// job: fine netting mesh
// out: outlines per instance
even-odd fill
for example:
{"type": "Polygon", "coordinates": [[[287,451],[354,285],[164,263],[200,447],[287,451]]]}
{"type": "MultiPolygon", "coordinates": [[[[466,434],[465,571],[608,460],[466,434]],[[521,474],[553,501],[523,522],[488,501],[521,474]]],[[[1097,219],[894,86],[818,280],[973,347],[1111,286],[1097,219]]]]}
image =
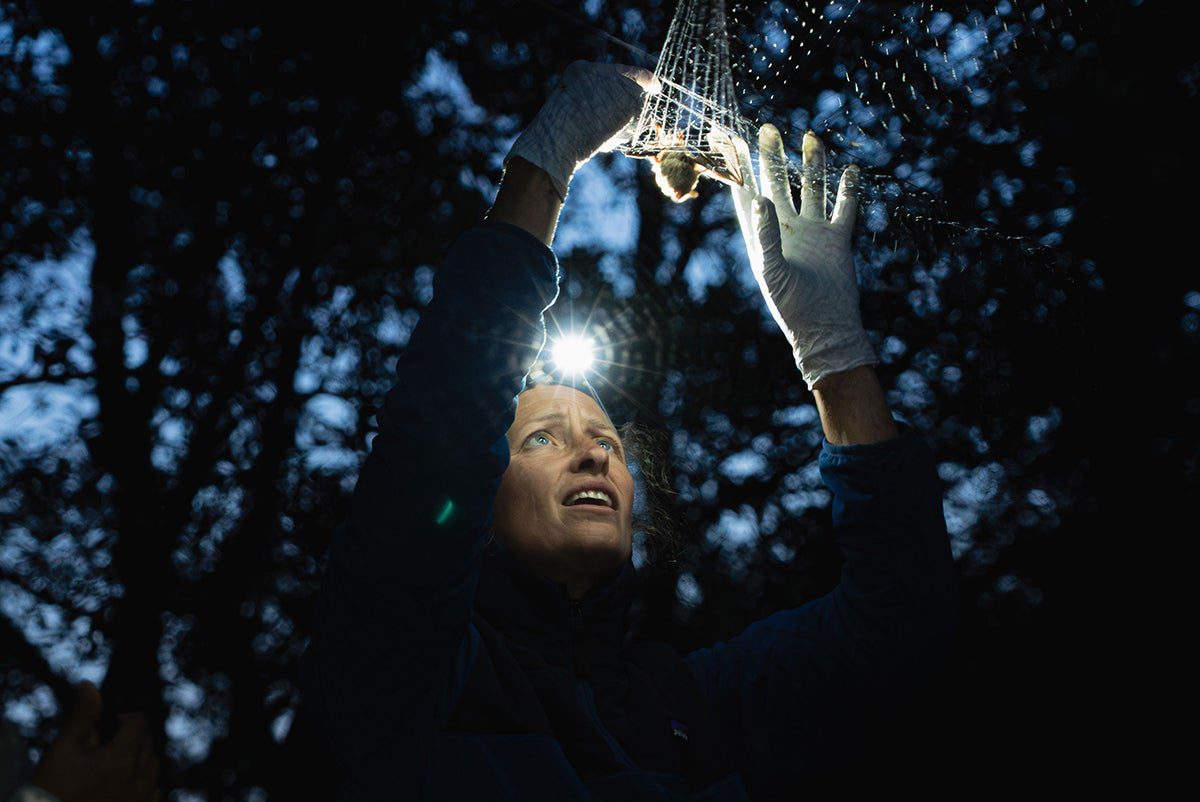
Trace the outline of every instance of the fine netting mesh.
{"type": "MultiPolygon", "coordinates": [[[[1014,68],[1021,61],[1026,82],[1036,66],[1073,50],[1082,27],[1074,6],[1087,6],[1087,0],[960,0],[953,2],[872,3],[861,0],[735,2],[730,9],[731,65],[737,96],[756,125],[769,122],[779,127],[790,152],[795,152],[806,129],[818,132],[827,150],[827,184],[833,187],[845,165],[858,164],[861,172],[860,198],[874,231],[893,224],[910,231],[939,229],[1032,245],[1027,234],[1003,234],[991,212],[974,221],[971,209],[946,207],[939,170],[959,141],[965,144],[956,150],[1001,148],[1024,138],[1020,117],[1024,109],[1014,68]]],[[[1018,160],[1027,168],[1033,161],[1026,142],[1018,160]]],[[[792,186],[799,186],[800,170],[793,164],[788,173],[792,186]]]]}
{"type": "MultiPolygon", "coordinates": [[[[768,122],[779,128],[789,155],[788,181],[798,192],[804,173],[835,188],[845,167],[855,163],[860,169],[859,196],[872,231],[896,224],[910,230],[937,226],[1004,239],[1027,240],[1028,235],[1003,235],[989,216],[973,221],[970,210],[945,208],[940,178],[926,166],[943,158],[927,148],[937,138],[956,128],[973,141],[989,145],[1015,136],[1017,107],[1007,95],[1015,59],[1074,46],[1071,27],[1080,28],[1072,7],[1087,0],[1067,0],[883,4],[859,0],[735,2],[728,9],[724,0],[679,0],[654,70],[664,90],[648,97],[622,153],[657,160],[676,154],[698,163],[712,177],[741,182],[727,149],[714,144],[713,133],[739,137],[748,143],[754,168],[758,171],[757,130],[768,122]],[[823,177],[801,164],[800,147],[806,129],[820,135],[826,151],[823,177]]],[[[691,197],[679,189],[675,200],[691,197]]]]}
{"type": "Polygon", "coordinates": [[[725,0],[680,0],[670,26],[654,73],[663,87],[660,93],[648,96],[629,140],[618,149],[633,157],[652,157],[667,153],[685,154],[730,177],[735,177],[739,171],[726,157],[725,151],[712,145],[712,135],[738,136],[748,141],[753,129],[739,111],[732,71],[725,0]]]}
{"type": "MultiPolygon", "coordinates": [[[[1024,49],[1045,52],[1065,33],[1069,50],[1074,39],[1064,26],[1067,21],[1079,28],[1072,3],[1087,5],[1087,0],[1001,0],[997,2],[920,2],[885,4],[848,0],[818,4],[803,0],[792,3],[772,2],[734,3],[731,16],[737,47],[731,63],[737,90],[754,95],[759,103],[770,104],[789,84],[798,68],[815,59],[839,63],[834,74],[845,83],[843,88],[866,107],[879,107],[881,128],[889,129],[888,110],[910,126],[923,127],[928,115],[937,116],[962,107],[986,104],[999,81],[1013,74],[1008,63],[1024,49]],[[840,47],[842,35],[853,27],[858,42],[864,33],[871,46],[866,51],[840,47]]],[[[851,106],[843,104],[839,110],[848,117],[851,106]]]]}
{"type": "MultiPolygon", "coordinates": [[[[1058,93],[1097,45],[1083,30],[1101,13],[1085,0],[966,0],[952,3],[777,0],[678,0],[652,40],[662,44],[659,53],[646,52],[629,17],[613,14],[609,29],[630,36],[636,45],[605,33],[605,41],[619,46],[658,76],[663,93],[647,97],[623,153],[648,158],[670,151],[725,164],[708,134],[724,131],[747,141],[757,179],[759,126],[770,122],[780,130],[788,157],[788,178],[798,207],[804,170],[815,180],[817,169],[801,165],[804,133],[812,129],[824,143],[825,202],[832,206],[843,171],[853,163],[859,170],[855,258],[868,328],[886,333],[878,349],[883,362],[911,364],[895,391],[905,412],[920,417],[933,407],[931,387],[949,387],[948,409],[971,392],[971,409],[998,416],[1010,408],[1016,370],[1000,330],[1051,325],[1074,314],[1070,301],[1085,289],[1105,286],[1093,262],[1066,249],[1082,198],[1073,171],[1063,157],[1060,105],[1073,99],[1058,93]],[[908,358],[907,332],[935,327],[940,331],[908,358]]],[[[692,318],[679,315],[674,295],[657,290],[678,285],[680,275],[706,273],[697,251],[651,263],[648,275],[636,274],[636,295],[624,308],[630,317],[606,366],[613,386],[656,393],[663,375],[678,376],[677,365],[704,365],[712,354],[686,350],[705,340],[691,334],[692,318]]],[[[762,386],[761,364],[738,364],[753,381],[683,382],[690,399],[703,398],[714,405],[754,403],[741,389],[762,386]]],[[[707,231],[729,192],[712,185],[691,212],[697,229],[707,231]]],[[[731,283],[710,283],[695,294],[712,297],[731,283]]],[[[717,237],[710,243],[717,254],[727,243],[717,237]]]]}

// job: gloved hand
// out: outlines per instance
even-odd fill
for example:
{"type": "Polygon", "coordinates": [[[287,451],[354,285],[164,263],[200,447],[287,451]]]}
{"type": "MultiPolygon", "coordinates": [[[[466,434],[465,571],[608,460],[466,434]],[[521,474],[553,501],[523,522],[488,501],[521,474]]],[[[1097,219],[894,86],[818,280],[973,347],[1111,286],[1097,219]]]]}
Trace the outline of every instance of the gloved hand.
{"type": "Polygon", "coordinates": [[[758,196],[747,144],[739,138],[714,143],[738,162],[746,187],[733,187],[734,203],[752,267],[772,315],[792,345],[794,359],[810,391],[819,380],[833,373],[880,362],[863,329],[859,309],[859,295],[850,245],[858,205],[854,193],[858,177],[857,167],[851,165],[842,175],[831,220],[825,219],[825,155],[822,143],[811,131],[804,138],[801,207],[798,215],[792,202],[787,175],[787,161],[779,131],[769,123],[759,130],[760,180],[766,197],[758,196]]]}
{"type": "Polygon", "coordinates": [[[661,89],[659,81],[648,70],[626,65],[588,62],[580,60],[569,65],[559,83],[533,121],[515,142],[504,162],[505,168],[512,157],[519,156],[546,171],[564,201],[571,178],[576,170],[598,152],[611,150],[629,135],[624,129],[641,110],[645,93],[657,94],[661,89]]]}

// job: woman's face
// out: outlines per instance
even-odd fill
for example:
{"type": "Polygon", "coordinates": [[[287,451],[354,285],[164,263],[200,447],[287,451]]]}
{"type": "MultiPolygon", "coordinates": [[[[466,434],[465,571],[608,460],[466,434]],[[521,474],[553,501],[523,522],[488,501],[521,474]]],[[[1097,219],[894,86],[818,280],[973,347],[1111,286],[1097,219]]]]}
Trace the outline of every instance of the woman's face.
{"type": "Polygon", "coordinates": [[[581,598],[589,588],[612,577],[629,558],[632,548],[632,514],[634,483],[627,466],[623,445],[607,416],[590,395],[564,385],[539,385],[518,395],[515,419],[507,434],[511,459],[498,490],[494,510],[494,533],[503,545],[539,574],[567,586],[572,598],[581,598]],[[608,496],[608,502],[595,498],[579,500],[575,492],[582,488],[598,490],[608,496]]]}

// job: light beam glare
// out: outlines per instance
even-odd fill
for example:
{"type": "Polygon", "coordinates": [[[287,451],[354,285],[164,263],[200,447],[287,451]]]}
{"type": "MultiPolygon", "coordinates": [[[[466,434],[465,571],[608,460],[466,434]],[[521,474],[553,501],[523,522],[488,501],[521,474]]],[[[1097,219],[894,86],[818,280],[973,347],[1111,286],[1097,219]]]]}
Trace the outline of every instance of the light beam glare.
{"type": "Polygon", "coordinates": [[[580,375],[589,369],[593,363],[595,345],[593,339],[574,335],[568,335],[559,339],[554,343],[552,352],[554,361],[557,368],[571,375],[580,375]]]}

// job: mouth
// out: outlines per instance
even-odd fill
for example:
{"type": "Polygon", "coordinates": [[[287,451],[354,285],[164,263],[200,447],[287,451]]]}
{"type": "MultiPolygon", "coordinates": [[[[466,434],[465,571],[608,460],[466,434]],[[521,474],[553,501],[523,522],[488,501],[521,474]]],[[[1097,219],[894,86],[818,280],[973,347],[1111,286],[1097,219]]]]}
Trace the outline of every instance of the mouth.
{"type": "Polygon", "coordinates": [[[607,512],[615,512],[615,504],[612,497],[607,491],[595,489],[590,489],[573,492],[563,503],[564,505],[573,509],[607,512]]]}
{"type": "Polygon", "coordinates": [[[605,517],[615,515],[615,510],[611,507],[599,504],[574,504],[567,507],[570,511],[586,514],[591,513],[600,515],[605,517]]]}

